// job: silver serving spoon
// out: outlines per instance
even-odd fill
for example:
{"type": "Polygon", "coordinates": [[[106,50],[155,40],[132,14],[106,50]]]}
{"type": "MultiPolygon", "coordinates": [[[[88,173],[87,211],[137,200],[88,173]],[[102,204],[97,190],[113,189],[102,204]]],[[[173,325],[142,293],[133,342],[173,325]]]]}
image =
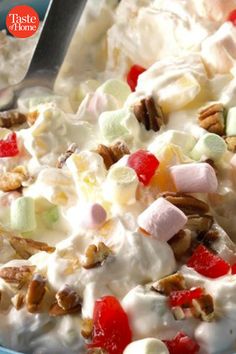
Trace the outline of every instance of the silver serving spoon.
{"type": "Polygon", "coordinates": [[[22,93],[27,89],[39,87],[52,91],[54,86],[55,81],[66,54],[74,32],[88,0],[51,0],[37,45],[27,72],[23,80],[17,84],[0,90],[0,110],[7,110],[15,108],[17,100],[22,93]]]}

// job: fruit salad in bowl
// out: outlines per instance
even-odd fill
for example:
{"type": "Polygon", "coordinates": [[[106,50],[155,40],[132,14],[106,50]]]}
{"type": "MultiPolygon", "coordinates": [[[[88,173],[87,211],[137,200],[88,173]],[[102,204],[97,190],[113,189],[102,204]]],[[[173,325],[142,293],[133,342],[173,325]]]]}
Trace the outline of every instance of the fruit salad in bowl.
{"type": "MultiPolygon", "coordinates": [[[[236,354],[236,344],[236,176],[236,0],[120,0],[90,0],[87,5],[56,82],[53,95],[34,88],[18,99],[16,109],[0,113],[0,345],[27,354],[84,354],[236,354]]],[[[0,84],[15,83],[23,76],[38,36],[22,41],[0,34],[0,84]]]]}

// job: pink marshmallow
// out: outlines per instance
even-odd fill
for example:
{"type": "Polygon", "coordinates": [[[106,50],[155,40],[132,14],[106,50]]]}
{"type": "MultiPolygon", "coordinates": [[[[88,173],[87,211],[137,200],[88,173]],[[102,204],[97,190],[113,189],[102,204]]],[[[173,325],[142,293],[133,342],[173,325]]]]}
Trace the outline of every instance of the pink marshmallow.
{"type": "Polygon", "coordinates": [[[178,165],[170,167],[170,171],[176,186],[177,190],[181,192],[198,193],[212,193],[216,192],[218,185],[217,177],[214,170],[210,164],[206,163],[193,163],[187,164],[178,165]]]}
{"type": "Polygon", "coordinates": [[[107,215],[106,211],[105,210],[100,204],[96,203],[95,204],[89,205],[84,207],[84,210],[82,212],[82,216],[81,221],[80,223],[83,228],[95,229],[100,227],[106,221],[107,215]]]}
{"type": "Polygon", "coordinates": [[[235,153],[230,161],[231,166],[234,168],[236,168],[236,155],[235,153]]]}
{"type": "Polygon", "coordinates": [[[154,202],[142,213],[138,217],[138,225],[143,229],[152,235],[163,241],[167,241],[172,238],[175,234],[183,228],[187,221],[187,217],[185,215],[181,210],[165,199],[161,197],[154,202]]]}

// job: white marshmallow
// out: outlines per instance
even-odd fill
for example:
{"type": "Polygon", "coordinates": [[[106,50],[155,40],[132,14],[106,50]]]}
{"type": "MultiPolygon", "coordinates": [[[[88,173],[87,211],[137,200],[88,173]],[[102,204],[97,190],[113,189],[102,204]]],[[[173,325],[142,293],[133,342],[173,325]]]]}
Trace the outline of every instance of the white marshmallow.
{"type": "Polygon", "coordinates": [[[119,204],[133,204],[136,200],[136,192],[139,181],[135,172],[133,169],[126,166],[119,166],[115,164],[115,165],[110,168],[107,177],[106,181],[104,184],[104,195],[106,199],[115,202],[119,204]]]}
{"type": "Polygon", "coordinates": [[[159,198],[151,204],[144,212],[139,215],[138,220],[138,225],[143,229],[152,235],[163,241],[167,241],[173,237],[179,230],[183,228],[187,221],[187,218],[183,212],[165,199],[163,198],[159,198]]]}
{"type": "Polygon", "coordinates": [[[207,66],[208,70],[211,74],[225,74],[230,72],[236,63],[236,30],[234,25],[230,22],[225,22],[219,29],[210,36],[207,37],[202,43],[202,50],[201,52],[203,60],[207,66]]]}
{"type": "Polygon", "coordinates": [[[169,354],[168,348],[166,346],[162,341],[155,338],[146,338],[144,339],[138,340],[131,343],[127,346],[123,353],[124,354],[169,354]]]}
{"type": "Polygon", "coordinates": [[[229,109],[227,117],[226,130],[227,137],[228,136],[235,136],[236,134],[236,107],[233,107],[229,109]]]}
{"type": "Polygon", "coordinates": [[[181,192],[198,193],[211,193],[216,192],[218,185],[217,177],[213,168],[207,163],[193,163],[187,164],[177,165],[170,167],[170,171],[176,186],[177,190],[181,192]]]}

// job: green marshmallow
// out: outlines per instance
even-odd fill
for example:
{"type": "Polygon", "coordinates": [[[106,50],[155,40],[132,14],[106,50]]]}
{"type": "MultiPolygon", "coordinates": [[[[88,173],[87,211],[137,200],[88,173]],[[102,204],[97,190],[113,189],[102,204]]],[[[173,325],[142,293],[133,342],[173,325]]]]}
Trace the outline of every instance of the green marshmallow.
{"type": "Polygon", "coordinates": [[[20,197],[12,202],[11,209],[11,226],[12,228],[21,232],[28,232],[33,231],[36,227],[35,206],[35,202],[33,198],[29,197],[20,197]]]}
{"type": "Polygon", "coordinates": [[[104,84],[99,87],[97,91],[112,95],[113,96],[123,105],[127,98],[131,92],[129,85],[123,81],[116,79],[111,79],[107,81],[104,84]]]}
{"type": "Polygon", "coordinates": [[[224,155],[227,150],[227,146],[224,140],[219,136],[215,134],[211,133],[207,133],[200,138],[193,149],[191,153],[192,158],[196,160],[200,160],[202,157],[214,160],[219,160],[224,155]]]}
{"type": "Polygon", "coordinates": [[[236,107],[232,107],[228,112],[226,124],[226,132],[227,136],[236,136],[236,107]]]}
{"type": "Polygon", "coordinates": [[[54,207],[49,209],[42,213],[42,218],[46,225],[49,227],[51,226],[58,221],[59,217],[59,211],[57,206],[54,207]]]}
{"type": "Polygon", "coordinates": [[[100,115],[99,120],[99,125],[103,136],[107,141],[111,142],[118,138],[123,137],[128,134],[128,129],[123,125],[122,124],[125,120],[129,118],[130,112],[126,109],[120,109],[120,110],[104,112],[100,115]]]}

